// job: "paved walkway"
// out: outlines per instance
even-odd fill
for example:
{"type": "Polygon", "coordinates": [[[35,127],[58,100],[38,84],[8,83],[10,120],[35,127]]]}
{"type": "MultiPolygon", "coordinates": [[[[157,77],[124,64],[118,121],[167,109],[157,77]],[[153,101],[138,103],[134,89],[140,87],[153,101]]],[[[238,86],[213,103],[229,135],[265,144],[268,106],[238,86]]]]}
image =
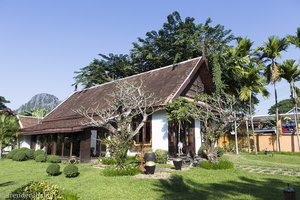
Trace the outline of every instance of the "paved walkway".
{"type": "Polygon", "coordinates": [[[259,167],[255,166],[247,165],[236,164],[235,167],[250,172],[254,173],[269,174],[279,174],[289,176],[295,176],[300,177],[300,172],[292,169],[275,168],[267,167],[259,167]]]}

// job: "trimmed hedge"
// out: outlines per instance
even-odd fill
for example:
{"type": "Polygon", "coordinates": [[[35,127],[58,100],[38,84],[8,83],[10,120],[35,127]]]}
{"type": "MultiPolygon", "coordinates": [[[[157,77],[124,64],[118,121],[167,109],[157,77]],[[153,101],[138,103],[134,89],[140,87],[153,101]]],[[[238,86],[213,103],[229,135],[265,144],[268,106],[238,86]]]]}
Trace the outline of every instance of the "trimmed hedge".
{"type": "Polygon", "coordinates": [[[158,149],[155,151],[157,163],[164,164],[167,162],[168,154],[169,153],[165,150],[158,149]]]}
{"type": "Polygon", "coordinates": [[[103,169],[102,172],[104,176],[132,176],[138,174],[142,173],[141,172],[137,167],[129,166],[127,166],[123,168],[112,167],[112,168],[103,169]]]}
{"type": "Polygon", "coordinates": [[[60,163],[61,161],[57,155],[48,155],[47,158],[47,162],[54,163],[60,163]]]}
{"type": "Polygon", "coordinates": [[[20,150],[18,149],[14,149],[12,150],[8,153],[6,158],[11,159],[12,159],[15,154],[20,150]]]}
{"type": "Polygon", "coordinates": [[[60,174],[61,173],[60,171],[60,167],[57,163],[53,163],[51,164],[47,167],[46,171],[49,176],[56,176],[60,174]]]}
{"type": "Polygon", "coordinates": [[[27,159],[34,159],[34,152],[36,152],[32,149],[26,149],[25,152],[27,159]]]}
{"type": "Polygon", "coordinates": [[[46,155],[44,154],[39,154],[41,155],[37,155],[37,157],[35,159],[36,162],[46,162],[46,155]]]}
{"type": "Polygon", "coordinates": [[[209,161],[202,161],[200,165],[201,168],[212,170],[229,169],[233,168],[234,167],[233,163],[229,161],[224,159],[220,159],[219,162],[214,163],[209,161]]]}
{"type": "Polygon", "coordinates": [[[75,164],[70,164],[66,166],[63,171],[66,177],[70,178],[75,177],[77,177],[79,175],[78,168],[75,164]]]}
{"type": "Polygon", "coordinates": [[[26,154],[22,149],[21,151],[17,151],[13,156],[12,159],[15,161],[23,161],[27,160],[26,154]]]}
{"type": "Polygon", "coordinates": [[[45,151],[41,149],[37,150],[34,152],[34,158],[35,158],[40,155],[46,155],[45,151]]]}

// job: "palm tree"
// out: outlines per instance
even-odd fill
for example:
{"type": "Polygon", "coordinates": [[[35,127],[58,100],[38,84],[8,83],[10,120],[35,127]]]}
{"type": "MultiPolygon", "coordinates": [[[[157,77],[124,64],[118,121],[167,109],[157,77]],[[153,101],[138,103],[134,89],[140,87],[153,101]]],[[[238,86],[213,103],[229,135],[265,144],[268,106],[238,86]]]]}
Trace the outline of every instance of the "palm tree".
{"type": "Polygon", "coordinates": [[[296,33],[296,35],[295,36],[291,35],[288,35],[287,38],[287,42],[291,44],[292,44],[298,48],[300,48],[300,27],[298,27],[296,33]]]}
{"type": "Polygon", "coordinates": [[[261,58],[263,62],[267,63],[264,74],[266,76],[267,82],[272,84],[274,89],[275,98],[276,116],[276,151],[280,151],[279,144],[279,135],[278,123],[279,117],[278,108],[277,103],[278,105],[277,93],[276,84],[280,79],[280,70],[276,61],[276,59],[281,57],[281,52],[286,50],[288,46],[287,42],[285,38],[280,38],[276,36],[271,36],[267,39],[269,40],[263,43],[265,44],[257,49],[261,51],[261,58]]]}
{"type": "MultiPolygon", "coordinates": [[[[239,95],[240,90],[242,87],[243,72],[248,66],[251,61],[251,55],[253,55],[252,51],[252,47],[253,43],[250,39],[246,38],[237,38],[237,46],[235,47],[228,48],[226,52],[227,61],[226,66],[224,70],[226,70],[226,73],[222,73],[225,75],[224,80],[225,80],[225,84],[227,87],[227,91],[229,91],[233,97],[234,99],[236,95],[239,95]]],[[[238,154],[238,144],[236,121],[236,111],[234,111],[234,122],[236,154],[238,154]]],[[[248,143],[251,143],[249,142],[250,140],[248,136],[248,138],[248,143]]],[[[248,145],[248,149],[250,149],[250,146],[248,145]]],[[[246,110],[241,111],[244,113],[245,111],[246,110]]]]}
{"type": "MultiPolygon", "coordinates": [[[[239,95],[240,100],[249,102],[249,116],[251,120],[252,132],[252,134],[254,142],[255,153],[257,154],[257,147],[254,132],[253,117],[252,119],[253,112],[252,107],[253,109],[253,98],[256,98],[255,95],[258,94],[262,95],[264,97],[268,97],[269,93],[265,87],[266,83],[262,76],[260,75],[260,71],[263,69],[260,67],[256,67],[251,63],[248,70],[243,72],[243,86],[240,92],[240,97],[239,95]]],[[[250,143],[249,140],[249,133],[247,130],[248,143],[250,143]]],[[[250,144],[247,145],[250,146],[250,144]]]]}
{"type": "Polygon", "coordinates": [[[287,60],[282,63],[284,64],[280,66],[281,70],[281,77],[287,81],[289,83],[290,87],[290,96],[294,104],[294,117],[296,128],[296,129],[298,144],[299,152],[300,150],[300,143],[298,125],[297,120],[298,116],[297,109],[297,100],[295,97],[295,81],[299,80],[300,78],[300,72],[299,65],[294,63],[297,61],[293,60],[287,60]]]}

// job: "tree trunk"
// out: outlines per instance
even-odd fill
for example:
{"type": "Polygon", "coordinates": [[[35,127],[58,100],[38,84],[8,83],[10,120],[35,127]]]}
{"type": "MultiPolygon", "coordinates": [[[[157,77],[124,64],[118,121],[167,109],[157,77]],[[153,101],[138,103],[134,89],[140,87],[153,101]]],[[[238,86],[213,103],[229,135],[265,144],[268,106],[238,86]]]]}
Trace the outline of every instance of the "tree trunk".
{"type": "Polygon", "coordinates": [[[2,159],[2,142],[0,142],[0,159],[2,159]]]}
{"type": "Polygon", "coordinates": [[[246,120],[246,130],[248,145],[248,151],[250,154],[250,144],[251,146],[250,141],[249,131],[248,124],[248,117],[246,120]]]}
{"type": "Polygon", "coordinates": [[[238,145],[238,139],[237,132],[236,117],[236,112],[234,112],[234,124],[235,138],[236,153],[237,154],[239,154],[238,145]]]}
{"type": "Polygon", "coordinates": [[[252,134],[254,142],[255,155],[256,153],[257,155],[257,148],[256,139],[254,131],[254,127],[252,113],[252,98],[251,100],[252,96],[253,95],[250,95],[249,104],[250,102],[250,107],[249,109],[251,121],[252,134]]]}
{"type": "Polygon", "coordinates": [[[296,130],[297,139],[299,152],[300,152],[300,140],[299,135],[298,120],[297,122],[298,116],[297,101],[297,94],[295,93],[294,86],[295,88],[294,83],[293,81],[292,88],[292,93],[293,97],[292,95],[294,102],[294,118],[295,122],[296,130]]]}
{"type": "Polygon", "coordinates": [[[275,96],[275,100],[276,116],[276,151],[278,152],[280,151],[279,144],[279,130],[278,123],[279,119],[278,104],[277,95],[276,82],[273,82],[275,96]]]}

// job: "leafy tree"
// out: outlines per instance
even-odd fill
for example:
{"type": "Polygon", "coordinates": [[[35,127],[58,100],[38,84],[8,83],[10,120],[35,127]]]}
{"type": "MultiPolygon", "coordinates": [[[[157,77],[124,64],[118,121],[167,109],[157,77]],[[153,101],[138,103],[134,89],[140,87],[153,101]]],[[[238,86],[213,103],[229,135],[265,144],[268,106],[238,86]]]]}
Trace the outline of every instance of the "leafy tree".
{"type": "MultiPolygon", "coordinates": [[[[167,118],[169,122],[174,124],[174,127],[178,126],[176,132],[176,136],[180,141],[187,142],[184,140],[182,140],[181,130],[182,130],[184,122],[189,122],[192,116],[191,115],[192,104],[183,98],[178,98],[166,105],[167,117],[167,118]]],[[[184,131],[183,129],[183,133],[185,134],[184,131]]]]}
{"type": "MultiPolygon", "coordinates": [[[[279,101],[277,105],[278,109],[279,112],[281,113],[285,113],[291,110],[292,108],[293,110],[294,105],[292,101],[290,100],[292,99],[287,99],[279,101]]],[[[268,114],[276,114],[276,108],[275,104],[271,106],[268,110],[268,114]]]]}
{"type": "Polygon", "coordinates": [[[207,158],[211,161],[216,161],[217,157],[217,153],[215,148],[217,139],[219,138],[220,134],[224,133],[228,131],[235,117],[233,113],[233,106],[235,102],[234,99],[230,96],[221,97],[219,94],[215,93],[211,95],[205,94],[197,95],[192,105],[191,114],[193,118],[197,119],[202,123],[201,127],[201,131],[203,134],[204,145],[207,152],[207,158]]]}
{"type": "Polygon", "coordinates": [[[1,96],[0,97],[0,110],[4,110],[2,109],[7,108],[5,105],[6,103],[10,103],[10,101],[6,100],[5,97],[1,96]]]}
{"type": "Polygon", "coordinates": [[[130,56],[126,55],[120,55],[110,54],[106,56],[100,53],[101,59],[96,59],[87,66],[76,72],[75,81],[74,85],[81,84],[86,87],[90,87],[97,84],[101,84],[118,78],[122,78],[139,72],[143,72],[180,62],[189,59],[204,55],[208,58],[210,69],[213,76],[217,91],[222,91],[224,87],[222,80],[222,69],[225,58],[221,57],[222,53],[229,45],[234,38],[230,30],[226,30],[222,25],[211,26],[212,21],[209,17],[204,23],[196,24],[194,18],[188,17],[183,20],[178,12],[174,12],[167,17],[167,22],[163,24],[163,27],[157,31],[153,31],[147,32],[145,38],[139,37],[137,42],[134,42],[131,51],[130,56]]]}
{"type": "Polygon", "coordinates": [[[146,38],[138,38],[138,42],[133,43],[134,47],[131,51],[131,57],[135,65],[142,71],[146,71],[173,64],[202,55],[205,55],[208,59],[210,69],[213,75],[217,91],[222,91],[223,87],[223,82],[221,81],[222,71],[221,69],[223,65],[224,58],[221,57],[222,53],[233,39],[233,35],[231,34],[231,30],[227,30],[221,25],[211,26],[212,19],[208,18],[204,24],[196,24],[194,18],[188,17],[183,20],[178,12],[174,12],[167,17],[167,22],[163,24],[163,27],[157,31],[151,31],[146,33],[146,38]]]}
{"type": "Polygon", "coordinates": [[[6,145],[12,144],[12,139],[17,136],[16,135],[19,129],[19,125],[17,120],[15,116],[12,116],[6,113],[1,113],[0,116],[0,159],[2,156],[2,151],[3,147],[8,146],[6,145]]]}
{"type": "Polygon", "coordinates": [[[121,78],[129,76],[134,74],[138,72],[136,68],[132,66],[131,58],[127,55],[108,54],[108,56],[103,54],[98,54],[102,59],[95,59],[87,66],[74,73],[78,74],[74,77],[75,81],[74,85],[81,84],[87,88],[95,85],[104,83],[112,80],[121,78]]]}
{"type": "MultiPolygon", "coordinates": [[[[264,74],[266,76],[267,82],[272,84],[274,88],[275,97],[276,117],[277,122],[278,122],[279,118],[279,115],[277,106],[278,102],[277,97],[277,91],[276,84],[280,79],[280,70],[279,65],[276,60],[276,59],[281,57],[281,52],[286,50],[288,46],[285,38],[280,38],[276,36],[270,36],[263,46],[259,47],[258,49],[261,53],[261,59],[265,62],[266,66],[264,74]]],[[[276,139],[276,150],[279,151],[279,146],[278,125],[277,123],[276,139]]]]}
{"type": "Polygon", "coordinates": [[[44,117],[49,111],[47,109],[43,108],[36,108],[34,109],[30,108],[32,109],[28,110],[23,109],[19,114],[25,116],[31,116],[35,117],[40,118],[44,117]]]}

